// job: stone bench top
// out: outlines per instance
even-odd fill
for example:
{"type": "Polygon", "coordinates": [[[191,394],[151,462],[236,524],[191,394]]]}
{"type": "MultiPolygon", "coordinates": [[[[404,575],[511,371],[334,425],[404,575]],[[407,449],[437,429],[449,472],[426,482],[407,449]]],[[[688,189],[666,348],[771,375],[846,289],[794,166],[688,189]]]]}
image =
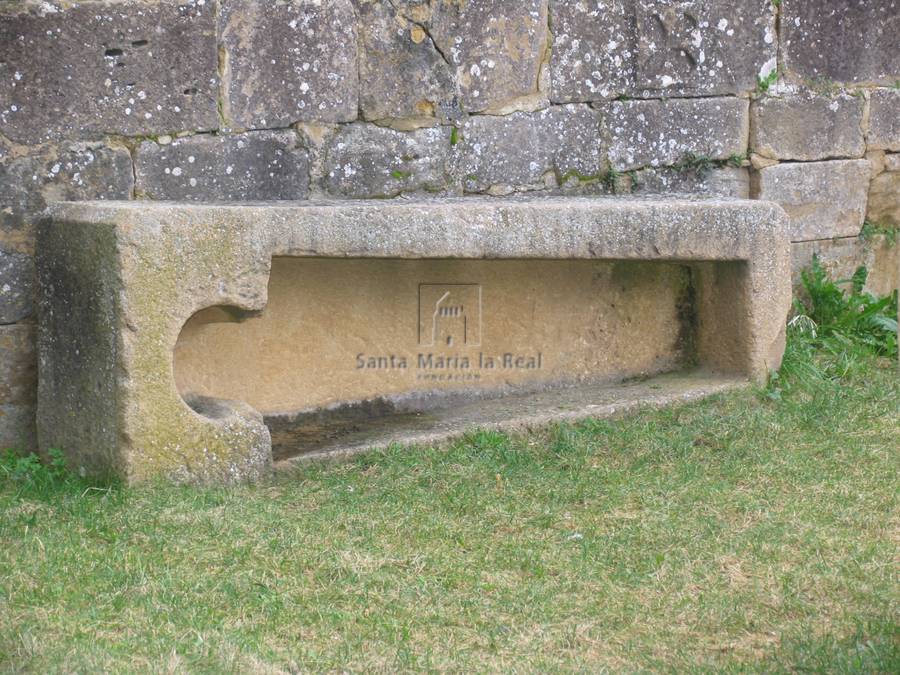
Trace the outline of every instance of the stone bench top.
{"type": "Polygon", "coordinates": [[[784,212],[775,203],[734,199],[587,197],[522,197],[508,198],[452,198],[428,200],[384,200],[239,203],[205,203],[118,201],[57,202],[47,209],[53,221],[125,225],[130,229],[161,226],[195,228],[212,224],[254,231],[251,239],[274,255],[427,258],[583,258],[747,260],[762,252],[756,247],[769,245],[785,228],[784,212]]]}

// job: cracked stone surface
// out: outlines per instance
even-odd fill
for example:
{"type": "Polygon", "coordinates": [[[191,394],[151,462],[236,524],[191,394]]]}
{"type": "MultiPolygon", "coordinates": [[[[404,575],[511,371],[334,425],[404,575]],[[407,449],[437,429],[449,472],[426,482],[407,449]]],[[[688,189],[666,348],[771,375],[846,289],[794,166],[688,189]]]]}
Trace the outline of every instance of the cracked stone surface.
{"type": "Polygon", "coordinates": [[[239,127],[247,129],[285,127],[295,122],[344,122],[356,119],[358,104],[357,28],[353,6],[349,0],[293,0],[277,3],[254,0],[221,0],[219,22],[225,51],[228,88],[225,117],[239,127]]]}
{"type": "Polygon", "coordinates": [[[550,0],[550,13],[554,34],[554,46],[551,60],[553,100],[559,102],[604,100],[623,95],[647,97],[654,96],[702,96],[732,94],[755,89],[758,77],[774,69],[776,50],[775,10],[770,0],[753,0],[736,4],[727,0],[690,0],[679,2],[660,0],[583,0],[578,2],[550,0]]]}
{"type": "Polygon", "coordinates": [[[843,3],[824,3],[820,0],[782,0],[781,36],[783,60],[789,73],[801,79],[843,83],[867,83],[893,85],[900,76],[900,0],[861,0],[843,3]]]}
{"type": "Polygon", "coordinates": [[[648,166],[657,167],[675,164],[689,153],[713,160],[725,160],[734,155],[745,155],[748,141],[748,100],[735,98],[706,98],[702,99],[637,100],[611,102],[603,106],[609,138],[609,158],[615,168],[622,171],[648,166]]]}
{"type": "MultiPolygon", "coordinates": [[[[364,84],[363,108],[366,118],[399,117],[393,112],[414,113],[414,117],[429,116],[431,107],[440,116],[453,118],[457,107],[467,112],[477,112],[514,105],[518,99],[540,99],[540,76],[548,41],[547,0],[393,0],[387,2],[356,0],[364,22],[369,24],[363,31],[365,51],[361,65],[368,79],[364,84]],[[406,97],[391,89],[410,89],[406,97]]],[[[536,106],[533,100],[525,105],[536,106]]]]}
{"type": "Polygon", "coordinates": [[[772,201],[781,205],[789,215],[791,223],[791,241],[796,242],[841,237],[850,237],[859,235],[864,221],[871,170],[870,162],[866,160],[841,160],[837,161],[780,164],[764,168],[754,176],[753,194],[755,198],[772,201]]]}
{"type": "Polygon", "coordinates": [[[307,150],[297,147],[298,137],[291,131],[260,131],[231,136],[199,135],[177,139],[166,146],[147,141],[139,146],[136,153],[137,192],[142,196],[155,199],[209,201],[272,200],[304,199],[309,190],[309,162],[307,150]]]}
{"type": "Polygon", "coordinates": [[[195,0],[166,0],[150,3],[139,0],[124,0],[116,3],[86,2],[76,3],[27,2],[0,10],[0,133],[19,143],[35,143],[64,138],[92,140],[105,133],[131,135],[168,133],[179,130],[204,130],[217,128],[216,100],[218,85],[214,3],[195,0]]]}
{"type": "Polygon", "coordinates": [[[490,191],[501,194],[521,189],[546,187],[573,182],[598,181],[605,165],[605,156],[600,134],[602,121],[599,112],[584,105],[567,105],[532,113],[516,113],[506,116],[472,116],[462,129],[455,149],[460,155],[459,173],[463,178],[465,190],[472,192],[490,191]]]}
{"type": "Polygon", "coordinates": [[[764,157],[786,160],[812,161],[833,158],[859,158],[865,153],[866,146],[862,128],[865,102],[862,97],[843,94],[833,96],[821,96],[813,94],[783,96],[767,96],[755,101],[751,107],[751,134],[750,145],[753,151],[764,157]]]}
{"type": "Polygon", "coordinates": [[[341,126],[328,140],[323,150],[322,186],[329,195],[359,198],[392,197],[402,193],[427,192],[444,193],[450,186],[449,160],[451,147],[451,129],[446,127],[426,128],[410,132],[401,132],[368,124],[355,123],[341,126]]]}
{"type": "Polygon", "coordinates": [[[366,120],[409,120],[413,124],[434,124],[458,119],[462,113],[455,78],[455,70],[438,50],[431,36],[418,24],[409,19],[392,4],[383,0],[356,0],[361,38],[360,65],[360,109],[366,120]]]}

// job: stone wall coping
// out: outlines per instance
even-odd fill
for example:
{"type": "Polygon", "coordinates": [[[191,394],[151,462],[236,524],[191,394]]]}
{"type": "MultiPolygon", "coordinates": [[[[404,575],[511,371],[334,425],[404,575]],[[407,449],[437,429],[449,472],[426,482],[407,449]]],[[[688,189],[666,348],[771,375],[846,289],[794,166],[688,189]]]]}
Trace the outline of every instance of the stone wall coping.
{"type": "Polygon", "coordinates": [[[211,203],[108,201],[60,202],[53,204],[46,210],[52,221],[157,227],[164,223],[175,227],[198,227],[226,223],[254,230],[253,240],[273,255],[426,258],[607,258],[677,260],[746,260],[766,254],[758,245],[768,246],[785,232],[786,217],[782,208],[773,202],[723,198],[709,199],[685,197],[673,198],[653,197],[592,197],[447,198],[430,200],[389,200],[211,203]]]}

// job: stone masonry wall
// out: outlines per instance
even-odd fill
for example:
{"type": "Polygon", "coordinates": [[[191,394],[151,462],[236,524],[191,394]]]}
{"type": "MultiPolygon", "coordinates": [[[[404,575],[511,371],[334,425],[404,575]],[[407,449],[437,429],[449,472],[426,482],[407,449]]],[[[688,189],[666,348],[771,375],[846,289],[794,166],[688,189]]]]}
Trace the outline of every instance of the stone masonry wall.
{"type": "Polygon", "coordinates": [[[877,269],[872,284],[883,293],[896,283],[897,249],[884,234],[900,224],[900,0],[317,0],[0,0],[0,446],[33,446],[35,381],[33,278],[33,227],[47,201],[62,199],[253,200],[327,198],[382,198],[527,192],[551,194],[667,194],[677,192],[770,199],[782,203],[792,217],[797,269],[816,252],[841,273],[863,263],[877,269]]]}

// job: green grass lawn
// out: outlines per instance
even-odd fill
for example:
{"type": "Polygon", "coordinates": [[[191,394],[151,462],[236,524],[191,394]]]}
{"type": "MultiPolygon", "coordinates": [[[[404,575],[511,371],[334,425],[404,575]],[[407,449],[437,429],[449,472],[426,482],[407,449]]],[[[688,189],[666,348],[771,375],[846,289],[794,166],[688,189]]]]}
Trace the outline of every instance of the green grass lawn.
{"type": "Polygon", "coordinates": [[[871,358],[841,363],[842,376],[805,379],[789,373],[768,391],[748,391],[616,421],[595,421],[525,436],[475,434],[447,449],[399,449],[371,454],[341,464],[311,465],[257,486],[206,489],[165,487],[91,489],[72,478],[44,485],[0,478],[0,671],[69,672],[547,671],[702,670],[900,672],[898,555],[900,446],[900,383],[895,362],[871,358]]]}

